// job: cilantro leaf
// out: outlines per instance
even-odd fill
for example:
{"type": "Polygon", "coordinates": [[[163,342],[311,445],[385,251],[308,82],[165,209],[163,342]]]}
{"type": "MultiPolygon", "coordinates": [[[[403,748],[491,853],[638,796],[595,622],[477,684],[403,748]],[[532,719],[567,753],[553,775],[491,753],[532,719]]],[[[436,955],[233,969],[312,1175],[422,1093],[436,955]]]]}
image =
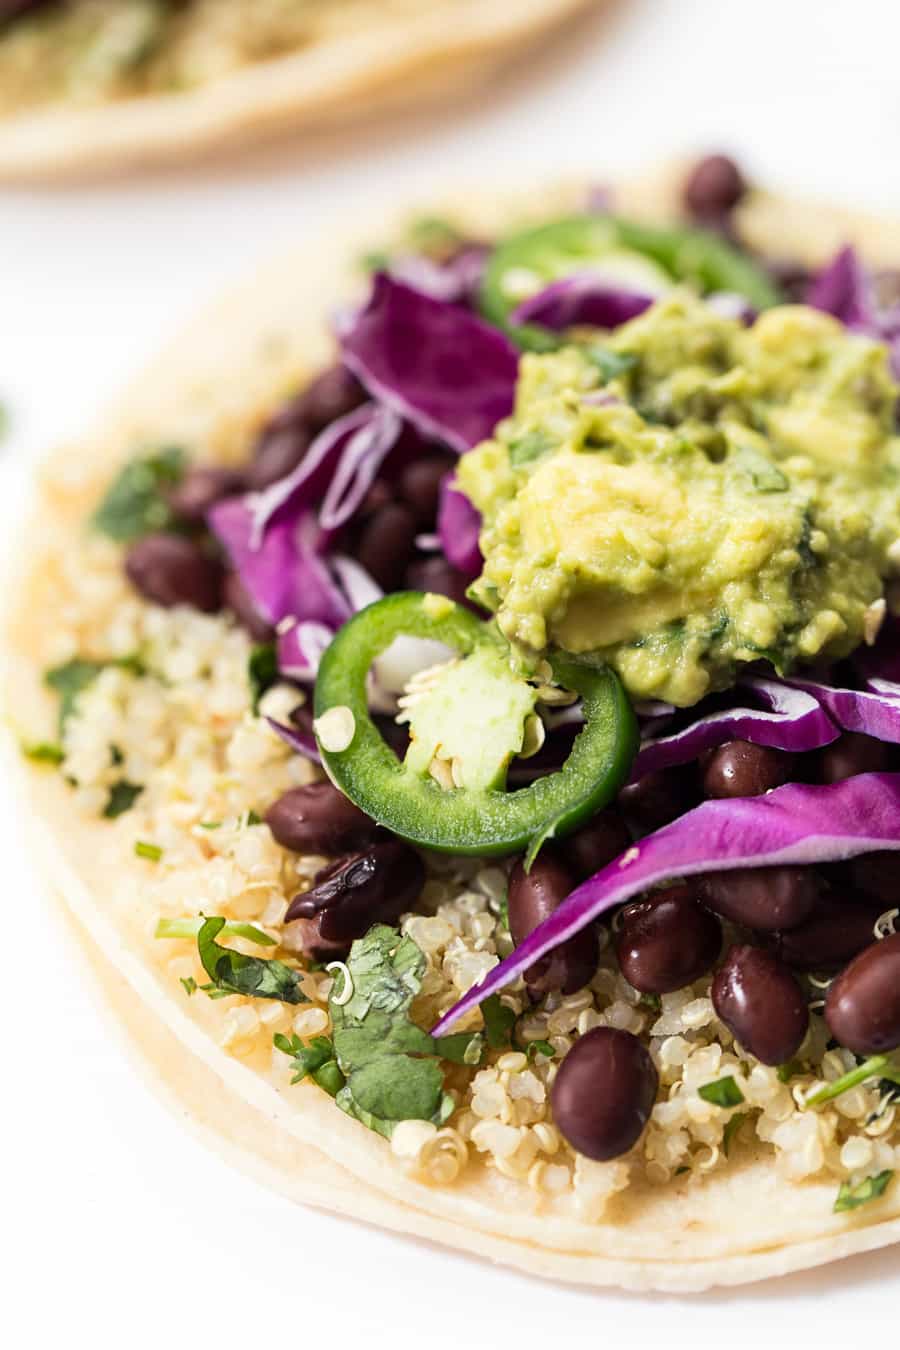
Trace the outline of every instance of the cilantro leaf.
{"type": "Polygon", "coordinates": [[[493,994],[483,1001],[480,1006],[485,1026],[485,1032],[489,1046],[495,1050],[511,1044],[512,1033],[516,1020],[516,1014],[501,1002],[499,995],[493,994]]]}
{"type": "Polygon", "coordinates": [[[296,1005],[308,1001],[300,988],[301,973],[278,960],[245,955],[221,946],[215,941],[226,926],[225,917],[211,917],[204,920],[197,935],[198,950],[201,962],[212,984],[203,988],[215,998],[238,993],[250,997],[273,999],[296,1005]]]}
{"type": "Polygon", "coordinates": [[[441,1123],[454,1106],[443,1090],[443,1073],[437,1058],[447,1051],[454,1062],[470,1064],[481,1053],[480,1036],[435,1039],[412,1022],[408,1012],[420,989],[427,960],[414,942],[386,925],[374,925],[364,937],[354,942],[347,960],[347,973],[332,988],[330,1006],[336,1062],[347,1081],[335,1097],[339,1108],[388,1139],[398,1121],[420,1119],[441,1123]]]}
{"type": "Polygon", "coordinates": [[[723,1151],[726,1158],[729,1156],[731,1147],[735,1137],[744,1123],[749,1117],[748,1113],[735,1113],[727,1122],[724,1129],[723,1138],[723,1151]]]}
{"type": "Polygon", "coordinates": [[[730,1075],[704,1085],[698,1088],[698,1095],[704,1100],[723,1109],[729,1109],[739,1105],[744,1102],[745,1098],[739,1086],[733,1076],[730,1075]]]}
{"type": "Polygon", "coordinates": [[[251,701],[254,714],[258,713],[260,700],[266,692],[278,679],[277,649],[274,643],[256,644],[252,649],[249,657],[247,674],[251,692],[251,701]]]}
{"type": "Polygon", "coordinates": [[[315,1037],[307,1046],[293,1033],[289,1038],[278,1032],[273,1037],[275,1047],[295,1061],[295,1073],[291,1080],[293,1086],[309,1076],[334,1097],[344,1084],[344,1078],[335,1060],[333,1043],[329,1037],[315,1037]]]}
{"type": "Polygon", "coordinates": [[[144,789],[142,785],[134,784],[125,779],[121,779],[111,787],[108,800],[103,812],[103,816],[108,819],[115,819],[130,810],[144,789]]]}
{"type": "Polygon", "coordinates": [[[554,448],[554,440],[541,430],[538,429],[526,432],[509,444],[509,459],[512,467],[517,468],[530,463],[539,458],[554,448]]]}
{"type": "Polygon", "coordinates": [[[121,470],[111,485],[92,518],[93,527],[119,543],[127,543],[153,531],[170,530],[176,526],[176,519],[167,501],[166,492],[180,481],[185,469],[186,457],[182,448],[164,447],[149,455],[131,460],[121,470]]]}
{"type": "Polygon", "coordinates": [[[57,766],[62,763],[65,757],[65,753],[61,745],[52,742],[40,741],[38,742],[27,742],[22,745],[22,752],[25,757],[35,763],[42,763],[57,766]]]}
{"type": "Polygon", "coordinates": [[[62,740],[69,718],[75,713],[78,698],[94,681],[105,668],[112,666],[127,670],[137,675],[145,674],[145,669],[136,655],[102,661],[77,657],[44,672],[44,683],[60,695],[59,718],[59,735],[62,740]]]}
{"type": "Polygon", "coordinates": [[[585,354],[588,358],[599,370],[602,378],[605,383],[633,369],[637,363],[638,359],[634,353],[619,353],[602,346],[595,346],[586,349],[585,354]]]}
{"type": "Polygon", "coordinates": [[[886,1170],[866,1178],[854,1186],[848,1180],[841,1184],[834,1206],[834,1213],[849,1212],[883,1195],[895,1174],[893,1170],[886,1170]]]}

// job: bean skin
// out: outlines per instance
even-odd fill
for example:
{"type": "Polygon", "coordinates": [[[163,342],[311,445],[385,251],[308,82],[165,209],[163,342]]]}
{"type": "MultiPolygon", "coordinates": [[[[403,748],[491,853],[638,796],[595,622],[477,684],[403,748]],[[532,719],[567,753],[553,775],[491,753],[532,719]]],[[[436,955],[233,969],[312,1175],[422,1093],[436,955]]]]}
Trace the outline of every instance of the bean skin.
{"type": "MultiPolygon", "coordinates": [[[[510,933],[516,946],[520,945],[536,927],[553,913],[575,886],[575,880],[558,854],[545,847],[527,874],[521,862],[517,863],[510,875],[508,890],[508,909],[510,933]]],[[[586,985],[597,971],[599,948],[595,927],[588,926],[536,962],[525,974],[525,982],[532,994],[542,995],[555,990],[572,994],[586,985]]]]}
{"type": "Polygon", "coordinates": [[[374,839],[377,829],[375,822],[361,811],[342,793],[329,782],[317,782],[291,789],[275,801],[266,813],[265,820],[277,842],[294,852],[331,855],[350,852],[364,847],[374,839]]]}
{"type": "Polygon", "coordinates": [[[399,495],[414,512],[420,528],[431,527],[436,520],[441,482],[453,468],[453,460],[451,456],[431,455],[412,460],[401,472],[398,483],[399,495]]]}
{"type": "Polygon", "coordinates": [[[236,572],[229,572],[225,577],[223,587],[223,606],[230,610],[241,627],[258,643],[267,643],[274,640],[275,631],[259,613],[245,587],[236,572]]]}
{"type": "Polygon", "coordinates": [[[620,1156],[633,1147],[643,1133],[655,1102],[659,1080],[657,1071],[648,1051],[637,1037],[626,1031],[598,1026],[580,1037],[560,1065],[551,1090],[551,1102],[554,1120],[561,1133],[576,1151],[597,1161],[605,1161],[620,1156]]]}
{"type": "Polygon", "coordinates": [[[842,1046],[861,1056],[887,1053],[900,1047],[900,932],[876,943],[856,957],[833,982],[826,997],[825,1019],[832,1034],[842,1046]]]}
{"type": "Polygon", "coordinates": [[[367,393],[354,375],[344,365],[336,364],[317,375],[295,401],[296,411],[302,415],[308,428],[316,435],[332,422],[350,413],[366,401],[367,393]]]}
{"type": "Polygon", "coordinates": [[[690,174],[684,188],[684,201],[690,213],[700,221],[707,222],[726,216],[739,202],[747,190],[747,184],[739,168],[730,157],[720,154],[715,154],[704,158],[697,163],[690,174]]]}
{"type": "Polygon", "coordinates": [[[756,796],[787,783],[793,776],[794,758],[791,754],[739,740],[727,743],[710,753],[704,762],[702,781],[705,794],[713,798],[731,798],[756,796]]]}
{"type": "Polygon", "coordinates": [[[805,972],[828,972],[838,970],[875,941],[874,925],[885,909],[882,903],[863,896],[849,894],[844,898],[826,894],[818,903],[813,914],[806,922],[791,929],[774,935],[774,949],[786,964],[797,970],[805,972]]]}
{"type": "Polygon", "coordinates": [[[736,945],[731,948],[712,985],[712,1000],[717,1016],[732,1032],[740,1044],[765,1065],[779,1065],[788,1062],[800,1048],[808,1028],[808,1007],[799,983],[786,965],[770,952],[748,945],[736,945]]]}
{"type": "Polygon", "coordinates": [[[394,590],[401,584],[413,550],[417,529],[415,517],[409,508],[399,503],[390,503],[373,514],[362,529],[355,552],[356,560],[386,592],[394,590]]]}
{"type": "Polygon", "coordinates": [[[296,402],[287,406],[263,430],[255,448],[253,460],[247,472],[247,486],[254,491],[261,491],[284,478],[300,464],[314,437],[300,411],[292,419],[291,415],[296,406],[296,402]]]}
{"type": "Polygon", "coordinates": [[[900,904],[900,854],[887,850],[883,850],[853,859],[847,865],[847,873],[852,887],[881,902],[886,909],[900,904]]]}
{"type": "Polygon", "coordinates": [[[566,862],[581,881],[593,875],[630,847],[632,838],[623,818],[613,810],[604,810],[597,814],[584,826],[566,838],[562,846],[566,862]]]}
{"type": "Polygon", "coordinates": [[[192,525],[203,525],[209,510],[219,501],[242,491],[245,485],[244,473],[217,466],[199,466],[189,470],[168,495],[169,506],[179,520],[192,525]]]}
{"type": "Polygon", "coordinates": [[[420,857],[411,847],[396,839],[385,839],[332,864],[317,876],[311,890],[294,898],[287,910],[285,924],[305,921],[299,933],[302,949],[312,955],[325,945],[346,950],[355,939],[364,935],[374,923],[395,923],[400,915],[413,907],[425,882],[425,867],[420,857]]]}
{"type": "Polygon", "coordinates": [[[698,892],[703,904],[720,916],[759,932],[771,932],[794,928],[809,919],[823,893],[823,882],[810,868],[785,866],[754,869],[750,868],[711,873],[697,879],[698,892]]]}
{"type": "Polygon", "coordinates": [[[182,536],[163,533],[147,534],[131,545],[125,557],[125,572],[137,591],[146,599],[165,608],[187,605],[205,612],[216,612],[221,608],[224,570],[220,562],[205,553],[198,544],[182,536]]]}
{"type": "Polygon", "coordinates": [[[622,812],[640,831],[650,831],[670,822],[698,803],[699,797],[691,765],[675,769],[668,769],[646,774],[635,783],[627,784],[619,793],[618,804],[622,812]]]}
{"type": "Polygon", "coordinates": [[[679,885],[633,902],[621,910],[621,926],[616,941],[616,951],[622,973],[633,987],[645,993],[663,994],[679,990],[710,971],[718,958],[722,942],[721,925],[716,917],[698,903],[690,886],[679,885]]]}
{"type": "Polygon", "coordinates": [[[830,745],[823,748],[818,754],[818,776],[821,782],[829,784],[845,780],[858,774],[869,772],[880,772],[888,769],[890,761],[890,748],[872,737],[853,733],[845,733],[830,745]]]}

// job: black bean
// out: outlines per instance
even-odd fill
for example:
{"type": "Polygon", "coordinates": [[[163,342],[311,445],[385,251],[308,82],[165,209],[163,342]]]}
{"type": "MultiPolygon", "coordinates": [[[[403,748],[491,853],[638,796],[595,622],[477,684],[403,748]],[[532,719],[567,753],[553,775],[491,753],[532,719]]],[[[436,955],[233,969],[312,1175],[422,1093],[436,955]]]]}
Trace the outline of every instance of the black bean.
{"type": "Polygon", "coordinates": [[[392,715],[379,713],[373,713],[372,718],[382,737],[399,759],[403,759],[409,746],[410,738],[408,729],[405,724],[398,724],[392,715]]]}
{"type": "Polygon", "coordinates": [[[623,818],[613,810],[605,810],[593,817],[587,824],[565,839],[562,848],[567,863],[581,881],[593,875],[630,847],[631,837],[623,818]]]}
{"type": "Polygon", "coordinates": [[[363,527],[355,552],[356,559],[385,591],[395,590],[401,583],[413,551],[417,529],[415,517],[408,507],[398,503],[391,503],[376,512],[363,527]]]}
{"type": "Polygon", "coordinates": [[[603,1161],[617,1157],[631,1149],[644,1131],[655,1102],[659,1081],[657,1070],[645,1046],[631,1032],[598,1026],[580,1037],[560,1065],[551,1090],[551,1102],[554,1120],[561,1133],[576,1151],[592,1159],[603,1161]]]}
{"type": "Polygon", "coordinates": [[[168,495],[168,502],[175,515],[185,523],[199,525],[204,523],[208,512],[218,501],[241,492],[245,485],[245,475],[237,471],[216,466],[199,466],[189,470],[168,495]]]}
{"type": "Polygon", "coordinates": [[[818,752],[818,779],[825,784],[839,782],[861,773],[886,771],[889,766],[890,756],[889,747],[872,737],[854,733],[845,733],[835,741],[818,752]]]}
{"type": "Polygon", "coordinates": [[[149,601],[168,608],[183,604],[208,612],[217,612],[221,606],[224,570],[220,562],[206,554],[196,542],[175,534],[158,533],[144,536],[129,547],[125,560],[126,574],[139,593],[149,601]]]}
{"type": "Polygon", "coordinates": [[[764,1064],[779,1065],[788,1062],[800,1048],[808,1028],[808,1007],[801,987],[787,966],[773,953],[749,945],[735,945],[729,952],[712,985],[712,1001],[717,1015],[730,1030],[742,1046],[764,1064]]]}
{"type": "Polygon", "coordinates": [[[794,757],[789,753],[735,739],[712,751],[704,762],[702,774],[703,789],[707,796],[715,798],[729,798],[757,796],[786,783],[793,777],[794,757]]]}
{"type": "Polygon", "coordinates": [[[892,851],[883,850],[853,859],[846,866],[847,875],[852,888],[881,902],[886,909],[900,904],[900,855],[892,851]]]}
{"type": "Polygon", "coordinates": [[[298,853],[333,854],[350,852],[364,847],[373,840],[377,830],[376,824],[331,783],[322,781],[291,789],[276,800],[266,813],[265,820],[278,843],[298,853]]]}
{"type": "Polygon", "coordinates": [[[697,902],[694,891],[688,885],[679,885],[632,902],[621,911],[621,925],[616,941],[616,951],[620,967],[626,979],[640,992],[662,994],[680,989],[712,970],[721,950],[722,934],[720,921],[697,902]]]}
{"type": "Polygon", "coordinates": [[[295,401],[297,411],[301,413],[308,428],[316,434],[332,422],[350,413],[366,401],[368,395],[354,375],[344,365],[336,364],[315,377],[295,401]]]}
{"type": "Polygon", "coordinates": [[[441,557],[435,556],[414,561],[407,570],[404,584],[408,589],[438,594],[447,596],[459,604],[478,612],[467,597],[468,579],[441,557]]]}
{"type": "MultiPolygon", "coordinates": [[[[545,847],[527,874],[521,862],[517,863],[510,875],[508,890],[508,909],[510,933],[516,945],[522,943],[536,927],[552,914],[575,886],[575,879],[557,853],[545,847]]],[[[532,994],[539,995],[560,990],[564,993],[573,993],[587,984],[596,972],[599,955],[598,941],[595,928],[588,926],[536,962],[525,974],[525,981],[532,994]]]]}
{"type": "Polygon", "coordinates": [[[223,606],[230,610],[237,621],[257,643],[267,643],[274,639],[275,631],[257,610],[249,594],[236,572],[229,572],[225,577],[223,587],[223,606]]]}
{"type": "Polygon", "coordinates": [[[747,184],[739,168],[730,157],[720,154],[705,157],[697,163],[691,172],[684,187],[684,201],[689,212],[702,222],[707,223],[728,215],[743,197],[747,189],[747,184]]]}
{"type": "Polygon", "coordinates": [[[399,494],[412,509],[421,528],[433,527],[437,512],[441,482],[453,468],[453,457],[443,455],[429,455],[414,460],[407,464],[401,473],[398,482],[399,494]]]}
{"type": "Polygon", "coordinates": [[[766,269],[788,302],[802,303],[806,295],[812,279],[811,271],[800,262],[790,259],[767,261],[766,269]]]}
{"type": "Polygon", "coordinates": [[[865,1056],[886,1053],[900,1047],[900,932],[872,945],[855,958],[831,984],[826,998],[825,1019],[832,1034],[841,1045],[858,1055],[865,1056]]]}
{"type": "Polygon", "coordinates": [[[646,774],[637,782],[626,785],[619,794],[618,804],[624,814],[641,831],[653,830],[673,820],[699,802],[694,769],[691,765],[646,774]]]}
{"type": "Polygon", "coordinates": [[[254,491],[261,491],[290,474],[302,461],[314,437],[300,414],[295,423],[291,423],[287,408],[263,429],[256,446],[253,461],[247,470],[247,486],[254,491]]]}
{"type": "Polygon", "coordinates": [[[696,879],[699,897],[704,904],[722,917],[756,931],[767,932],[790,929],[803,923],[810,917],[823,893],[822,879],[809,868],[786,866],[784,867],[746,868],[707,874],[696,879]]]}
{"type": "Polygon", "coordinates": [[[28,11],[48,6],[49,0],[0,0],[0,22],[20,16],[28,11]]]}
{"type": "Polygon", "coordinates": [[[374,923],[393,923],[416,903],[425,880],[425,867],[420,857],[410,846],[396,839],[384,839],[331,865],[318,875],[311,890],[294,898],[286,912],[285,923],[303,922],[299,935],[302,949],[313,956],[324,947],[347,949],[355,938],[363,936],[374,923]]]}
{"type": "Polygon", "coordinates": [[[783,960],[794,969],[807,972],[827,972],[838,970],[876,940],[873,926],[884,910],[883,905],[866,897],[850,894],[845,897],[826,895],[819,901],[813,914],[804,924],[774,935],[774,947],[783,960]]]}

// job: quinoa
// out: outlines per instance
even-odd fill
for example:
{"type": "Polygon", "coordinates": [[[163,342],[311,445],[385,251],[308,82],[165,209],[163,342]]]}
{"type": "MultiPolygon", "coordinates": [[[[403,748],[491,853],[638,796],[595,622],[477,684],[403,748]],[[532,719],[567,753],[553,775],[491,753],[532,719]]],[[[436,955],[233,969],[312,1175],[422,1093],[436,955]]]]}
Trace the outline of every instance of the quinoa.
{"type": "MultiPolygon", "coordinates": [[[[500,998],[516,1017],[514,1044],[488,1053],[481,1068],[447,1065],[446,1085],[455,1107],[443,1126],[411,1119],[396,1126],[389,1147],[398,1164],[425,1183],[442,1188],[486,1168],[522,1188],[523,1204],[564,1205],[588,1221],[599,1221],[616,1195],[630,1187],[675,1187],[718,1170],[761,1146],[769,1151],[778,1174],[792,1183],[825,1178],[855,1183],[876,1172],[900,1168],[898,1104],[875,1082],[854,1088],[820,1110],[804,1110],[804,1100],[817,1086],[838,1079],[856,1063],[848,1051],[831,1049],[821,1010],[821,983],[809,979],[810,1031],[788,1078],[744,1052],[713,1012],[709,977],[657,1000],[643,998],[619,972],[607,929],[598,969],[588,986],[570,995],[550,994],[534,1004],[520,980],[500,998]],[[549,1093],[560,1063],[580,1035],[605,1025],[641,1036],[660,1073],[659,1095],[646,1131],[630,1153],[606,1164],[575,1154],[554,1124],[549,1093]],[[726,1110],[701,1097],[700,1088],[733,1077],[744,1102],[726,1110]]],[[[47,665],[81,655],[98,659],[139,659],[105,667],[81,696],[64,729],[62,771],[73,783],[72,808],[96,819],[116,782],[124,777],[142,789],[132,808],[106,826],[122,879],[114,900],[127,921],[149,937],[159,920],[212,915],[253,923],[279,943],[265,952],[296,961],[284,917],[292,897],[309,887],[325,858],[292,854],[276,843],[260,815],[288,788],[314,780],[318,771],[276,737],[265,717],[283,721],[304,697],[298,689],[277,683],[253,711],[247,671],[251,642],[227,615],[208,616],[186,608],[162,609],[140,600],[123,577],[121,547],[82,532],[60,544],[51,562],[55,621],[40,638],[47,665]]],[[[512,949],[503,914],[507,866],[427,856],[428,877],[417,907],[399,925],[426,956],[425,974],[411,1015],[427,1029],[512,949]]],[[[291,1061],[272,1046],[275,1032],[307,1040],[330,1033],[331,972],[311,969],[301,979],[308,1002],[298,1007],[234,995],[212,1001],[197,992],[191,1007],[221,1047],[289,1091],[291,1061]]],[[[159,974],[169,985],[206,979],[193,940],[164,938],[151,946],[159,974]]],[[[883,932],[892,931],[895,913],[879,921],[883,932]]],[[[253,944],[233,938],[237,950],[254,953],[253,944]]],[[[476,1011],[462,1029],[480,1025],[476,1011]]]]}

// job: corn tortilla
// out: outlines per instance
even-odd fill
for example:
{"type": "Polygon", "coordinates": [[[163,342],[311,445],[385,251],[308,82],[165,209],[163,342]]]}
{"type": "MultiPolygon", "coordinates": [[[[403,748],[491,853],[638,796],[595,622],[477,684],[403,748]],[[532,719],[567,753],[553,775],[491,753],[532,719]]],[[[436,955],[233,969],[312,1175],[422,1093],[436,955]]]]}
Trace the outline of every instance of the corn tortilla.
{"type": "MultiPolygon", "coordinates": [[[[834,1214],[834,1179],[788,1182],[776,1172],[768,1149],[746,1144],[721,1169],[654,1187],[641,1180],[614,1196],[602,1218],[592,1222],[484,1166],[471,1168],[449,1188],[430,1185],[407,1172],[385,1141],[340,1112],[326,1095],[308,1083],[293,1087],[226,1054],[213,1035],[217,1003],[189,998],[157,963],[147,917],[120,903],[119,894],[140,867],[108,821],[78,817],[62,776],[26,763],[11,746],[34,823],[33,851],[77,923],[106,997],[164,1091],[222,1153],[286,1195],[546,1277],[591,1285],[687,1292],[785,1274],[900,1241],[900,1187],[849,1214],[834,1214]]],[[[335,241],[311,266],[308,253],[281,259],[195,322],[146,373],[85,441],[55,454],[42,474],[37,527],[23,536],[37,542],[22,574],[8,589],[6,696],[9,719],[16,730],[48,723],[56,705],[42,685],[47,625],[52,623],[55,565],[75,538],[115,463],[144,441],[188,439],[212,459],[235,460],[264,413],[329,357],[324,317],[350,288],[348,241],[335,241]]],[[[782,217],[816,222],[817,229],[792,239],[794,257],[816,262],[835,236],[856,238],[873,262],[898,258],[898,226],[782,204],[782,217]]],[[[657,221],[674,214],[676,171],[622,189],[622,209],[657,221]]],[[[468,199],[464,208],[447,210],[474,232],[531,215],[530,203],[468,199]]],[[[743,215],[772,252],[783,237],[773,196],[753,194],[743,215]]],[[[574,186],[554,194],[560,211],[579,200],[574,186]]]]}

